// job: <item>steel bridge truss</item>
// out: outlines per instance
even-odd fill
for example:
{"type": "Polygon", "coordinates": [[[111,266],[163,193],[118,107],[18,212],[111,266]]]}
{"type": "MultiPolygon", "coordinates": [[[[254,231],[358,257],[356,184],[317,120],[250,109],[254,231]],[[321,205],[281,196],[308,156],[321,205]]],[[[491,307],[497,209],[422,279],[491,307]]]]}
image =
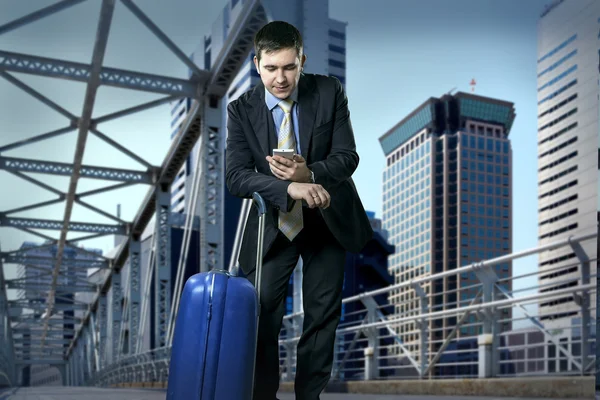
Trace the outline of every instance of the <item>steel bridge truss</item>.
{"type": "MultiPolygon", "coordinates": [[[[17,385],[17,367],[36,364],[56,365],[62,370],[64,383],[72,385],[82,384],[127,353],[131,356],[140,351],[140,331],[148,304],[141,280],[141,236],[151,220],[155,218],[154,243],[150,268],[153,280],[155,326],[153,348],[160,349],[167,345],[173,317],[171,270],[170,187],[196,143],[200,141],[200,181],[198,187],[200,210],[201,263],[205,270],[224,267],[222,243],[224,172],[224,132],[221,126],[222,99],[251,50],[254,35],[267,20],[267,14],[259,0],[246,1],[210,71],[200,69],[132,0],[102,0],[90,65],[0,50],[0,77],[65,117],[67,121],[64,127],[12,143],[0,146],[0,169],[54,194],[56,199],[0,211],[0,227],[17,229],[43,239],[44,245],[0,251],[0,286],[21,291],[19,299],[8,300],[5,290],[0,292],[0,365],[6,365],[7,369],[0,368],[0,378],[17,385]],[[183,79],[105,67],[103,62],[110,30],[117,1],[121,3],[190,70],[190,79],[183,79]],[[152,165],[137,154],[106,135],[98,128],[101,124],[157,107],[184,98],[192,99],[191,108],[160,166],[152,165]],[[25,74],[82,82],[86,89],[81,115],[74,115],[18,78],[15,73],[25,74]],[[147,184],[149,188],[133,221],[127,221],[89,204],[87,197],[124,188],[135,184],[147,184]],[[101,85],[166,95],[159,99],[96,118],[92,117],[98,89],[101,85]],[[72,164],[37,159],[11,157],[7,152],[74,132],[78,135],[72,164]],[[133,170],[81,164],[90,133],[139,164],[141,168],[133,170]],[[111,258],[78,247],[82,241],[115,234],[127,237],[111,258]],[[20,217],[19,213],[57,204],[65,205],[62,220],[20,217]],[[75,203],[114,222],[110,224],[71,220],[75,203]],[[68,190],[64,192],[33,176],[29,173],[70,177],[68,190]],[[4,280],[2,264],[22,265],[27,272],[27,278],[4,280]],[[102,188],[83,192],[77,190],[79,179],[95,179],[115,182],[102,188]],[[87,271],[92,268],[106,272],[105,278],[95,283],[77,277],[77,271],[87,271]],[[74,294],[88,292],[92,301],[78,301],[74,294]],[[72,240],[66,238],[71,231],[88,234],[72,240]],[[126,323],[129,330],[128,343],[124,346],[123,329],[126,323]],[[39,256],[39,250],[53,249],[53,256],[39,256]],[[38,231],[58,231],[58,238],[38,231]],[[77,252],[76,259],[66,255],[69,250],[77,252]]],[[[0,26],[1,35],[82,3],[87,0],[63,0],[0,26]]]]}

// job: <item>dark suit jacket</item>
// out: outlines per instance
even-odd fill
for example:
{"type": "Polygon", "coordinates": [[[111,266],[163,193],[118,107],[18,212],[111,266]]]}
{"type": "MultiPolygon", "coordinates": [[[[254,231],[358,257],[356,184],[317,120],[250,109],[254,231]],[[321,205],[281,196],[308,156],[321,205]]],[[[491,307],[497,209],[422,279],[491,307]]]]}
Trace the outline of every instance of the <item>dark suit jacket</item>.
{"type": "MultiPolygon", "coordinates": [[[[351,177],[359,163],[347,102],[347,98],[338,79],[321,75],[302,74],[298,85],[299,131],[301,152],[309,167],[314,173],[315,183],[322,185],[331,195],[330,208],[319,210],[329,229],[346,251],[359,252],[373,235],[372,228],[351,177]]],[[[263,257],[277,236],[278,210],[290,210],[294,202],[287,193],[287,187],[291,182],[278,179],[271,172],[265,157],[272,154],[273,145],[276,149],[276,130],[272,115],[265,103],[265,88],[261,81],[256,87],[228,104],[228,113],[226,151],[226,185],[232,195],[249,199],[255,191],[264,198],[268,209],[265,222],[265,234],[263,248],[263,257]]],[[[255,267],[257,242],[258,216],[254,207],[248,217],[240,251],[239,262],[244,273],[250,272],[255,267]]]]}

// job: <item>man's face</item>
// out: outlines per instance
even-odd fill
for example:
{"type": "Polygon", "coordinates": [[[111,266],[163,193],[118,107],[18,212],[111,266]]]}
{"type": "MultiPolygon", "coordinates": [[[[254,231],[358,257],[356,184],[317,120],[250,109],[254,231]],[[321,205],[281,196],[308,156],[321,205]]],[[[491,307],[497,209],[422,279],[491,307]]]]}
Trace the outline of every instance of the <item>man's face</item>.
{"type": "Polygon", "coordinates": [[[260,65],[256,56],[254,58],[254,63],[263,83],[268,91],[276,97],[282,99],[288,98],[297,85],[300,77],[301,69],[306,59],[306,55],[302,55],[302,59],[299,58],[295,48],[286,48],[271,53],[267,53],[263,50],[261,56],[260,65]]]}

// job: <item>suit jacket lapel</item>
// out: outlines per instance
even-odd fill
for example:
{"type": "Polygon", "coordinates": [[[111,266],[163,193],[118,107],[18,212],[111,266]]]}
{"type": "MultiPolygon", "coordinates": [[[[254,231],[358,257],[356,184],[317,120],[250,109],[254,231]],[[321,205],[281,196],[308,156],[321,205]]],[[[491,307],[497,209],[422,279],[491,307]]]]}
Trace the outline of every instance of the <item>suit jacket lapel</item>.
{"type": "Polygon", "coordinates": [[[314,79],[311,79],[302,74],[299,81],[298,99],[299,115],[299,131],[301,152],[308,164],[309,160],[309,152],[315,120],[319,100],[319,96],[318,92],[314,86],[314,79]]]}
{"type": "Polygon", "coordinates": [[[248,102],[248,117],[252,128],[258,140],[260,146],[264,153],[264,154],[268,155],[272,154],[269,148],[269,134],[271,131],[269,128],[269,112],[265,103],[264,94],[265,87],[260,81],[255,87],[251,96],[248,102]]]}

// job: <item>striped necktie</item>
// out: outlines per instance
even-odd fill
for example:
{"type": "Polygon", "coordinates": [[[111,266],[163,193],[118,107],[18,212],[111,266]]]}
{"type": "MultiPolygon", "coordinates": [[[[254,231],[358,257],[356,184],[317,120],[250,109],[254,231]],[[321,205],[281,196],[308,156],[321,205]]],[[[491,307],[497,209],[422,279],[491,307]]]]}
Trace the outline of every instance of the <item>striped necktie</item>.
{"type": "MultiPolygon", "coordinates": [[[[280,210],[278,227],[291,242],[303,228],[302,211],[302,203],[299,201],[295,201],[291,211],[287,213],[280,210]]],[[[278,105],[284,112],[284,118],[280,127],[278,137],[278,149],[296,149],[296,144],[294,132],[292,128],[291,110],[294,102],[290,100],[282,100],[278,105]]]]}

